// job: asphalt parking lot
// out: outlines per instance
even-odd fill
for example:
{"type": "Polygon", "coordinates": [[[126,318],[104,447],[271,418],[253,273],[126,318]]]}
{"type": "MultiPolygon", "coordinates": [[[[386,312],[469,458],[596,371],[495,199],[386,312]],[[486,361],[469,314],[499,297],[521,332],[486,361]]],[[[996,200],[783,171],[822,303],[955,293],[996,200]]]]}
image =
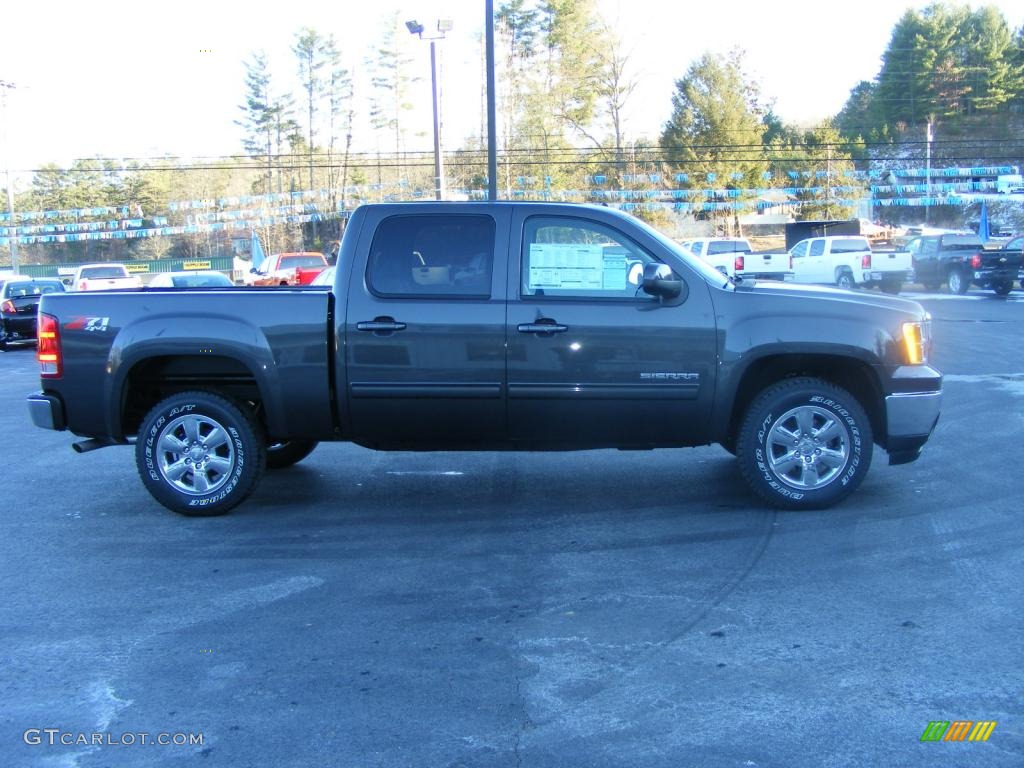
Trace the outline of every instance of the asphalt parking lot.
{"type": "Polygon", "coordinates": [[[812,513],[775,512],[760,505],[743,485],[733,459],[720,448],[563,454],[382,454],[343,444],[323,445],[301,465],[266,477],[252,498],[225,518],[183,519],[158,506],[140,485],[129,448],[73,454],[69,435],[32,428],[23,400],[38,382],[31,350],[0,354],[0,433],[6,438],[4,508],[0,514],[0,765],[7,766],[657,766],[1024,766],[1024,632],[1022,486],[1024,407],[1024,294],[1016,290],[1007,301],[987,293],[916,295],[934,316],[934,364],[947,375],[942,419],[920,461],[890,468],[881,449],[862,488],[836,510],[812,513]],[[987,742],[921,742],[930,721],[996,721],[987,742]],[[95,733],[135,744],[60,744],[61,736],[95,733]],[[202,744],[142,744],[142,735],[202,735],[202,744]]]}

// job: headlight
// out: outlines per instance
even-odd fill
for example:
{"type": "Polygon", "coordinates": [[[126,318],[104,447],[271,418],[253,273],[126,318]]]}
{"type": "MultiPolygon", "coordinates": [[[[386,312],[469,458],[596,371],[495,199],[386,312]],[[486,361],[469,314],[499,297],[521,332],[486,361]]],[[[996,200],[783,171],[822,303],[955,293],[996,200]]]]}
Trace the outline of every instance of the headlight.
{"type": "Polygon", "coordinates": [[[921,321],[903,323],[902,327],[903,335],[903,346],[905,361],[909,364],[914,365],[927,363],[931,345],[931,314],[926,314],[925,319],[921,321]]]}

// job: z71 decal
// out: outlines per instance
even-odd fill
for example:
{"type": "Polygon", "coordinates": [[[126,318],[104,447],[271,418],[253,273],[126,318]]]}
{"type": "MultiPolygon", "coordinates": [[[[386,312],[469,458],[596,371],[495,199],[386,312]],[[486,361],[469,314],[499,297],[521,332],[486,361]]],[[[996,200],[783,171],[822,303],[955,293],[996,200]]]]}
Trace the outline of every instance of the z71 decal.
{"type": "Polygon", "coordinates": [[[109,323],[109,317],[93,317],[77,316],[72,318],[63,325],[66,330],[81,330],[99,332],[107,332],[109,323]]]}

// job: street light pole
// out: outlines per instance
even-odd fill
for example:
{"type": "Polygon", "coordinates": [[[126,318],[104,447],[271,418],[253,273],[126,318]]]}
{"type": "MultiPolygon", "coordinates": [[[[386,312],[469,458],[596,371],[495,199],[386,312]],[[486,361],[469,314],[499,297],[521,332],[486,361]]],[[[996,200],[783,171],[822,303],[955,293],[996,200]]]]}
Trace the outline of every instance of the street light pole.
{"type": "Polygon", "coordinates": [[[433,123],[434,159],[435,189],[436,199],[440,201],[445,198],[443,161],[441,147],[441,127],[439,114],[440,110],[438,87],[436,56],[436,41],[432,39],[430,43],[432,98],[433,123]]]}
{"type": "Polygon", "coordinates": [[[436,41],[444,38],[446,33],[452,29],[452,21],[447,19],[437,21],[437,34],[424,36],[424,26],[415,20],[406,22],[409,32],[416,35],[422,40],[430,40],[432,106],[433,120],[435,195],[437,200],[443,200],[445,196],[445,185],[442,150],[440,104],[437,66],[438,56],[436,46],[436,41]]]}
{"type": "MultiPolygon", "coordinates": [[[[17,85],[4,81],[0,81],[0,88],[2,88],[2,108],[4,124],[4,152],[8,210],[9,215],[8,226],[9,233],[15,229],[13,193],[10,172],[9,123],[7,105],[7,96],[9,91],[15,89],[17,85]]],[[[11,257],[11,269],[16,275],[18,271],[17,235],[13,231],[8,240],[11,257]]]]}

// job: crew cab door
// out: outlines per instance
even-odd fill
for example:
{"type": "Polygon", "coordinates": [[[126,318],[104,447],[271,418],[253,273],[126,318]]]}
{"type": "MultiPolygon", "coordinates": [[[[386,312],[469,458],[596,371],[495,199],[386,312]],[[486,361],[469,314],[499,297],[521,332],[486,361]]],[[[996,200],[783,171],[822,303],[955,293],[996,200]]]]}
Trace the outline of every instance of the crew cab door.
{"type": "Polygon", "coordinates": [[[403,444],[450,446],[481,444],[505,439],[504,381],[505,369],[505,290],[509,211],[498,208],[448,208],[443,212],[396,213],[393,207],[370,211],[363,224],[358,253],[351,273],[345,328],[345,346],[349,416],[353,439],[367,444],[399,446],[403,444]]]}
{"type": "Polygon", "coordinates": [[[511,439],[540,447],[573,447],[677,445],[706,442],[716,368],[715,319],[708,285],[647,232],[630,230],[633,236],[625,234],[617,218],[587,218],[571,215],[529,215],[529,209],[515,208],[509,262],[508,351],[508,414],[511,439]],[[683,292],[678,298],[659,300],[639,288],[645,264],[667,263],[684,282],[683,292]]]}

